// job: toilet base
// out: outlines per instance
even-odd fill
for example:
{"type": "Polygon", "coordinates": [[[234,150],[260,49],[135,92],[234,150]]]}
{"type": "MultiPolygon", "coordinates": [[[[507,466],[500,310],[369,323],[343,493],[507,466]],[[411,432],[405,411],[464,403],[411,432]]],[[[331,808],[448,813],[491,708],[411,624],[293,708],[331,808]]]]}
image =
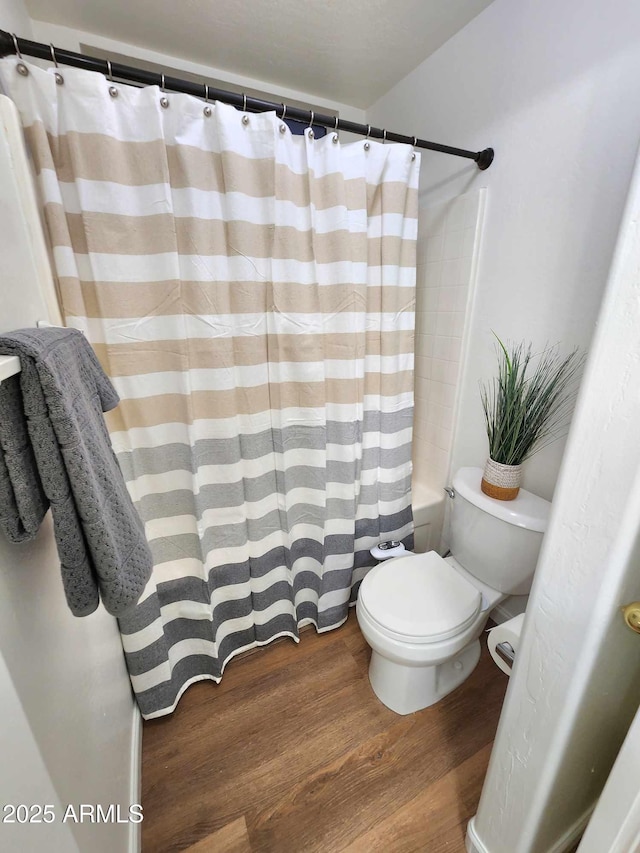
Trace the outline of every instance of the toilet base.
{"type": "Polygon", "coordinates": [[[433,705],[454,690],[473,672],[480,658],[481,649],[479,640],[475,640],[448,661],[434,665],[420,666],[400,664],[384,657],[373,649],[369,669],[369,677],[372,689],[380,701],[391,710],[400,715],[406,715],[433,705]]]}

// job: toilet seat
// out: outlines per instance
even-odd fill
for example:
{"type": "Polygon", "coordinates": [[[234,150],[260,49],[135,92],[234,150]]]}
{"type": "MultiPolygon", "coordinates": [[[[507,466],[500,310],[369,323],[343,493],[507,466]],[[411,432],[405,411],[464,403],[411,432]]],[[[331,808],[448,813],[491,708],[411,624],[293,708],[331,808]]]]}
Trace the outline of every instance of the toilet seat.
{"type": "Polygon", "coordinates": [[[359,589],[359,604],[384,634],[401,642],[412,643],[434,643],[456,636],[473,623],[481,608],[482,597],[479,591],[434,551],[387,560],[375,566],[364,579],[359,589]]]}

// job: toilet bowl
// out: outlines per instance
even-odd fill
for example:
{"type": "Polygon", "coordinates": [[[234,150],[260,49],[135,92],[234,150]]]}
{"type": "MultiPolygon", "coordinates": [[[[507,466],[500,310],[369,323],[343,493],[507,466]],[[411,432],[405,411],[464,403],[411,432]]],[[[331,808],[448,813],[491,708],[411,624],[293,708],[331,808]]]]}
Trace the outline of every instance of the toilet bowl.
{"type": "Polygon", "coordinates": [[[549,502],[521,490],[522,500],[507,507],[480,492],[482,469],[468,468],[460,470],[454,479],[451,513],[452,555],[444,558],[434,551],[400,556],[381,562],[370,570],[360,586],[356,608],[357,618],[363,635],[372,649],[369,677],[374,694],[394,712],[404,715],[433,705],[457,687],[472,673],[480,657],[479,638],[492,609],[510,594],[521,594],[529,589],[550,508],[549,502]],[[456,557],[456,551],[464,555],[464,565],[456,557]]]}
{"type": "Polygon", "coordinates": [[[486,596],[456,569],[454,561],[440,557],[434,550],[423,554],[410,554],[381,563],[368,574],[361,586],[356,607],[358,621],[363,635],[372,649],[369,676],[372,689],[381,702],[397,713],[405,715],[434,704],[458,686],[471,674],[481,656],[478,639],[491,610],[504,596],[495,593],[488,602],[486,596]]]}

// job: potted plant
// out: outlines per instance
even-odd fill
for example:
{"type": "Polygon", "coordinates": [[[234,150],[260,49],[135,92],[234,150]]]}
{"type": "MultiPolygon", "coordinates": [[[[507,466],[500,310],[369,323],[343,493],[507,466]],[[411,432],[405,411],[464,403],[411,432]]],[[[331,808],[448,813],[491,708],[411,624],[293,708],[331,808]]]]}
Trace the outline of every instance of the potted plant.
{"type": "Polygon", "coordinates": [[[558,345],[547,347],[539,354],[533,354],[531,342],[505,345],[497,336],[498,375],[488,383],[481,383],[481,397],[489,443],[489,453],[481,485],[482,491],[499,501],[516,499],[520,486],[523,462],[550,443],[563,435],[573,408],[577,389],[577,376],[584,360],[576,348],[566,356],[561,356],[558,345]]]}

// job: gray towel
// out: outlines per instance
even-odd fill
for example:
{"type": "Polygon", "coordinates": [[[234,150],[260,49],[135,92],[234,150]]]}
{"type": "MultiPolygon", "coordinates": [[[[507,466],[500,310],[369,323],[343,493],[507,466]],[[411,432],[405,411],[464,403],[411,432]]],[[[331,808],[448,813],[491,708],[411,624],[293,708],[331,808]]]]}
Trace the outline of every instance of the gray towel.
{"type": "Polygon", "coordinates": [[[13,542],[33,537],[50,501],[66,599],[75,616],[86,616],[97,608],[101,596],[106,610],[119,617],[134,608],[152,572],[152,559],[142,523],[132,503],[112,448],[102,413],[115,407],[120,400],[84,336],[72,328],[25,329],[0,336],[0,355],[17,355],[21,362],[21,374],[0,383],[0,444],[4,458],[0,466],[0,525],[13,542]]]}
{"type": "Polygon", "coordinates": [[[0,527],[12,543],[17,543],[34,538],[49,507],[38,472],[23,407],[19,375],[9,377],[0,384],[0,527]]]}

